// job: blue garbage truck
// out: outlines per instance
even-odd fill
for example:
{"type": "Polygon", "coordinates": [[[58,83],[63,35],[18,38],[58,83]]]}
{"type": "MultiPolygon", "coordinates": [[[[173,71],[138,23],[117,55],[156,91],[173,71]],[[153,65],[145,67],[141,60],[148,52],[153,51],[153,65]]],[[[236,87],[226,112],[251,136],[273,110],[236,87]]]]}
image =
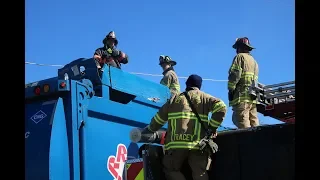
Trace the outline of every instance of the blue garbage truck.
{"type": "MultiPolygon", "coordinates": [[[[162,105],[170,98],[170,92],[168,88],[158,83],[150,81],[116,68],[105,65],[102,69],[98,69],[93,59],[80,58],[71,62],[58,70],[57,76],[52,78],[30,83],[25,85],[25,180],[138,180],[165,179],[162,172],[161,159],[163,155],[162,146],[156,143],[133,143],[129,137],[130,131],[134,128],[144,128],[162,105]]],[[[216,140],[220,151],[214,155],[209,171],[210,179],[235,179],[294,179],[294,123],[286,123],[270,126],[266,126],[245,130],[232,130],[220,132],[216,140]]],[[[185,173],[190,173],[186,164],[185,173]]]]}

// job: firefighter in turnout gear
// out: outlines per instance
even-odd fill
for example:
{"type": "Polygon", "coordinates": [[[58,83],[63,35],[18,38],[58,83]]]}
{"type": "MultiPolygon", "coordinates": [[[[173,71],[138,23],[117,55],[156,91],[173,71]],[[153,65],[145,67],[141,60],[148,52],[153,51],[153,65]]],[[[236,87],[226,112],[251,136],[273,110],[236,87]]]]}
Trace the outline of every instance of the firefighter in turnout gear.
{"type": "Polygon", "coordinates": [[[159,58],[159,64],[162,68],[164,77],[161,79],[160,83],[166,86],[170,89],[171,94],[176,93],[180,93],[180,86],[178,77],[173,68],[177,63],[174,61],[168,56],[161,55],[159,58]]]}
{"type": "MultiPolygon", "coordinates": [[[[150,124],[142,132],[154,132],[158,130],[168,121],[168,128],[166,134],[164,146],[165,154],[163,160],[164,172],[167,180],[185,180],[184,176],[180,171],[182,165],[185,160],[187,160],[192,170],[192,175],[194,180],[209,180],[208,175],[206,171],[209,153],[205,151],[200,150],[199,143],[206,135],[206,134],[191,107],[184,93],[175,94],[165,103],[151,120],[150,124]]],[[[201,91],[202,79],[199,75],[190,75],[186,82],[186,92],[203,123],[214,134],[226,115],[226,106],[223,101],[201,91]],[[211,119],[207,120],[210,112],[212,113],[211,119]]]]}
{"type": "Polygon", "coordinates": [[[128,55],[121,51],[116,49],[117,45],[118,45],[118,41],[117,39],[114,31],[112,31],[108,33],[108,34],[103,40],[104,47],[103,47],[96,49],[96,50],[93,57],[96,61],[97,67],[99,68],[103,67],[104,64],[107,64],[114,67],[121,69],[121,64],[127,64],[128,62],[128,55]]]}
{"type": "Polygon", "coordinates": [[[232,118],[233,123],[240,129],[245,128],[259,126],[259,121],[257,115],[256,100],[256,96],[250,94],[250,87],[258,81],[258,72],[259,74],[258,64],[250,53],[250,51],[254,49],[250,44],[249,40],[246,36],[242,38],[237,38],[236,41],[232,47],[235,49],[237,54],[234,58],[231,66],[229,70],[228,83],[228,88],[229,106],[232,106],[233,113],[232,118]]]}

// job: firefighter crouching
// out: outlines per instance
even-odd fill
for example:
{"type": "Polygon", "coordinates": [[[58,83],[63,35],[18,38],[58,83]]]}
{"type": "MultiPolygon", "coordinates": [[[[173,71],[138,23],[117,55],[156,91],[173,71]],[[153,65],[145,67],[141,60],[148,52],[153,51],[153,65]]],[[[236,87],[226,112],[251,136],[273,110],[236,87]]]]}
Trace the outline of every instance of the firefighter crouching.
{"type": "Polygon", "coordinates": [[[163,73],[162,74],[164,75],[160,82],[162,84],[166,86],[170,89],[171,94],[176,93],[180,93],[180,86],[178,77],[173,68],[177,63],[174,61],[168,56],[160,55],[159,60],[159,64],[162,68],[163,69],[163,73]]]}
{"type": "Polygon", "coordinates": [[[259,74],[258,64],[250,53],[250,51],[254,49],[250,44],[249,40],[246,36],[242,38],[237,38],[235,43],[232,47],[236,50],[237,55],[234,57],[233,62],[229,70],[228,83],[228,88],[229,106],[232,106],[233,113],[232,118],[233,123],[240,129],[245,128],[259,126],[259,121],[257,115],[256,100],[256,96],[250,94],[250,87],[258,81],[258,72],[259,74]]]}
{"type": "Polygon", "coordinates": [[[116,49],[117,45],[118,45],[118,41],[117,39],[114,31],[112,31],[108,33],[108,34],[103,40],[104,47],[103,47],[96,49],[95,53],[94,54],[94,58],[96,61],[98,69],[99,68],[103,67],[104,64],[107,64],[114,67],[121,69],[121,64],[127,64],[128,62],[128,55],[121,51],[116,49]]]}
{"type": "Polygon", "coordinates": [[[159,110],[156,115],[152,118],[150,124],[141,133],[146,133],[155,132],[168,122],[168,128],[166,134],[164,145],[165,153],[163,160],[164,172],[167,180],[185,180],[185,178],[180,171],[182,164],[186,159],[192,170],[192,175],[194,180],[208,180],[208,175],[206,171],[208,162],[209,152],[214,153],[217,151],[217,145],[211,140],[211,144],[204,149],[200,150],[200,145],[208,134],[206,132],[197,118],[186,98],[188,96],[206,128],[211,130],[210,136],[214,134],[226,115],[226,106],[223,101],[201,91],[202,79],[199,75],[190,75],[186,82],[186,91],[183,93],[173,95],[159,110]],[[208,116],[209,112],[213,112],[211,118],[208,122],[208,116]]]}

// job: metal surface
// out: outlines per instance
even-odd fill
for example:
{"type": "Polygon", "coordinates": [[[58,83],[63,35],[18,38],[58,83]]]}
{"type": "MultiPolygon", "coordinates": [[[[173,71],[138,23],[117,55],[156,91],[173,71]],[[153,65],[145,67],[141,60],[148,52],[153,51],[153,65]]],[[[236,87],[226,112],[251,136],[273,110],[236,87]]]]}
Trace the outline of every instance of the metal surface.
{"type": "Polygon", "coordinates": [[[255,86],[251,87],[253,91],[252,95],[258,96],[257,97],[258,102],[257,106],[258,112],[266,116],[269,116],[278,120],[288,123],[294,123],[295,121],[295,81],[287,82],[269,85],[264,85],[259,83],[255,86]]]}

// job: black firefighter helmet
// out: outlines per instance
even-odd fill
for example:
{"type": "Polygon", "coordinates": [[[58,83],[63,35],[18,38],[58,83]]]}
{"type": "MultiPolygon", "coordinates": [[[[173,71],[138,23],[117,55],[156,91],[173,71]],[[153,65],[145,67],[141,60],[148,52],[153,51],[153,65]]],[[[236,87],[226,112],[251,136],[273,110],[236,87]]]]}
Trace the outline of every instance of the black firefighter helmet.
{"type": "Polygon", "coordinates": [[[171,66],[175,66],[177,64],[176,61],[172,60],[169,56],[161,55],[160,54],[159,61],[159,65],[164,64],[162,63],[167,63],[171,65],[171,66]]]}
{"type": "Polygon", "coordinates": [[[237,38],[233,46],[231,46],[235,49],[237,49],[237,47],[241,46],[245,46],[249,48],[249,50],[256,49],[252,46],[251,45],[249,39],[247,37],[243,37],[241,38],[237,38]]]}
{"type": "Polygon", "coordinates": [[[116,47],[118,44],[118,40],[117,39],[114,31],[110,31],[107,36],[103,39],[103,44],[106,44],[107,40],[110,39],[114,39],[115,45],[116,47]]]}

